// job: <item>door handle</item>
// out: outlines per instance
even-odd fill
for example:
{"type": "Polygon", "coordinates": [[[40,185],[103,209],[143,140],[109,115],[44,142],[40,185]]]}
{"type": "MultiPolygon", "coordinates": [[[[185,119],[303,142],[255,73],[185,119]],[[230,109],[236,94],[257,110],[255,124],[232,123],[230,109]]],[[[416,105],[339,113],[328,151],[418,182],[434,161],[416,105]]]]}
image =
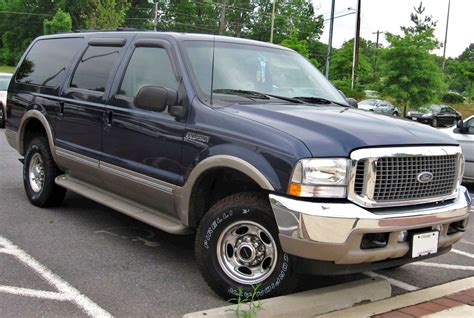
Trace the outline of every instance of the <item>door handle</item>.
{"type": "Polygon", "coordinates": [[[113,118],[113,112],[112,110],[108,110],[107,113],[107,125],[110,126],[111,126],[113,118]]]}
{"type": "Polygon", "coordinates": [[[63,115],[64,113],[64,103],[65,102],[61,101],[59,103],[59,114],[63,115]]]}

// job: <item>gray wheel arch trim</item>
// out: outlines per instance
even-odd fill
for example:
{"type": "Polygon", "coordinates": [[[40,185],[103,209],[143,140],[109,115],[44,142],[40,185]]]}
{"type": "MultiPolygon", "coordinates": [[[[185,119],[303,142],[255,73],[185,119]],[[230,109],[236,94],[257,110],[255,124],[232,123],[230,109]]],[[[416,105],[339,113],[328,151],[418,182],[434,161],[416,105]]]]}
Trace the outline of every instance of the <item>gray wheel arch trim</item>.
{"type": "Polygon", "coordinates": [[[43,126],[45,130],[47,135],[48,141],[53,158],[56,162],[56,156],[54,143],[53,134],[51,127],[48,121],[43,113],[37,110],[29,110],[23,115],[21,120],[16,138],[17,150],[20,154],[20,155],[24,155],[24,135],[25,129],[28,123],[32,119],[36,119],[40,121],[43,126]]]}
{"type": "Polygon", "coordinates": [[[240,158],[228,155],[216,155],[211,157],[207,158],[202,161],[193,169],[186,182],[185,185],[176,192],[176,208],[180,218],[186,226],[190,225],[190,211],[189,211],[192,192],[196,183],[203,174],[214,168],[230,168],[243,173],[256,182],[263,190],[274,191],[274,187],[269,181],[255,166],[240,158]]]}

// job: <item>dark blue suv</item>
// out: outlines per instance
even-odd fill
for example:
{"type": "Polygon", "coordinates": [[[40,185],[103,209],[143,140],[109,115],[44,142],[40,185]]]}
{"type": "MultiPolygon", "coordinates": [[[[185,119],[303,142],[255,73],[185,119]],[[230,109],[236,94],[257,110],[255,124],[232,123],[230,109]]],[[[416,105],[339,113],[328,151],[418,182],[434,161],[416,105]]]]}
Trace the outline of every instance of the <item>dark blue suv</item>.
{"type": "Polygon", "coordinates": [[[262,298],[289,292],[298,285],[298,273],[341,274],[395,266],[445,253],[460,239],[467,225],[471,198],[460,182],[463,174],[463,157],[458,143],[446,135],[424,125],[353,109],[312,64],[290,49],[255,41],[206,35],[147,32],[86,32],[41,37],[33,41],[21,60],[8,89],[6,135],[10,144],[24,157],[24,182],[26,193],[32,204],[43,207],[61,204],[67,189],[170,233],[181,234],[196,232],[195,252],[198,265],[208,285],[225,298],[235,297],[241,287],[246,297],[258,283],[258,296],[262,298]]]}

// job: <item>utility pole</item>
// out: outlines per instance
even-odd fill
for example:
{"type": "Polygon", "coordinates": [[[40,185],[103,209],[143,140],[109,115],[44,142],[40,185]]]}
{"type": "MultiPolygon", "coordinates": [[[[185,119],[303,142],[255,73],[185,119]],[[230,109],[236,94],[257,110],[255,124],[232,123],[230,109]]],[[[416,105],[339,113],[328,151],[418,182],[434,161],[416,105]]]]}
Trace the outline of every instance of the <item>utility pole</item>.
{"type": "Polygon", "coordinates": [[[446,55],[446,48],[448,32],[449,19],[450,13],[450,0],[448,0],[448,4],[447,17],[446,26],[444,43],[443,48],[443,61],[442,68],[444,72],[446,61],[445,57],[446,55]]]}
{"type": "Polygon", "coordinates": [[[221,13],[220,17],[220,21],[219,34],[222,35],[224,34],[225,28],[225,16],[226,12],[227,0],[222,0],[221,13]]]}
{"type": "Polygon", "coordinates": [[[276,0],[270,0],[272,4],[272,11],[271,26],[270,43],[273,43],[274,24],[275,16],[275,10],[276,0]]]}
{"type": "Polygon", "coordinates": [[[376,31],[378,32],[374,32],[371,34],[376,34],[376,48],[374,56],[374,73],[376,73],[377,60],[379,44],[379,35],[385,33],[385,32],[378,30],[376,31]]]}
{"type": "Polygon", "coordinates": [[[326,69],[325,74],[327,79],[329,79],[329,74],[332,46],[333,30],[334,18],[335,4],[335,0],[332,0],[331,11],[330,25],[329,34],[328,48],[326,62],[326,69]]]}
{"type": "Polygon", "coordinates": [[[155,2],[155,8],[154,23],[154,31],[157,31],[158,17],[158,2],[155,2]]]}
{"type": "Polygon", "coordinates": [[[361,0],[358,0],[357,8],[356,29],[354,41],[353,60],[351,79],[351,89],[353,90],[355,85],[356,77],[356,70],[358,65],[359,45],[360,30],[361,14],[361,0]]]}

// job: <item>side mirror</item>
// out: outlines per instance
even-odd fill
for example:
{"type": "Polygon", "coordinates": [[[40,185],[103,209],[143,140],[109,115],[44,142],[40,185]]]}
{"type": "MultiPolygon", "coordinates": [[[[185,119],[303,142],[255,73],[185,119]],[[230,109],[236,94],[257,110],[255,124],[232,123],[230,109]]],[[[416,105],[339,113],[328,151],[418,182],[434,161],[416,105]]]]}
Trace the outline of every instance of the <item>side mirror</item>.
{"type": "Polygon", "coordinates": [[[356,99],[352,98],[346,98],[347,103],[353,107],[356,108],[358,108],[358,103],[356,99]]]}
{"type": "Polygon", "coordinates": [[[456,124],[457,129],[459,129],[461,131],[465,130],[464,129],[464,124],[462,120],[458,120],[456,124]]]}
{"type": "Polygon", "coordinates": [[[177,105],[178,101],[178,94],[176,90],[159,86],[147,85],[141,87],[134,100],[136,106],[144,109],[159,112],[163,112],[167,106],[173,106],[177,105]]]}

